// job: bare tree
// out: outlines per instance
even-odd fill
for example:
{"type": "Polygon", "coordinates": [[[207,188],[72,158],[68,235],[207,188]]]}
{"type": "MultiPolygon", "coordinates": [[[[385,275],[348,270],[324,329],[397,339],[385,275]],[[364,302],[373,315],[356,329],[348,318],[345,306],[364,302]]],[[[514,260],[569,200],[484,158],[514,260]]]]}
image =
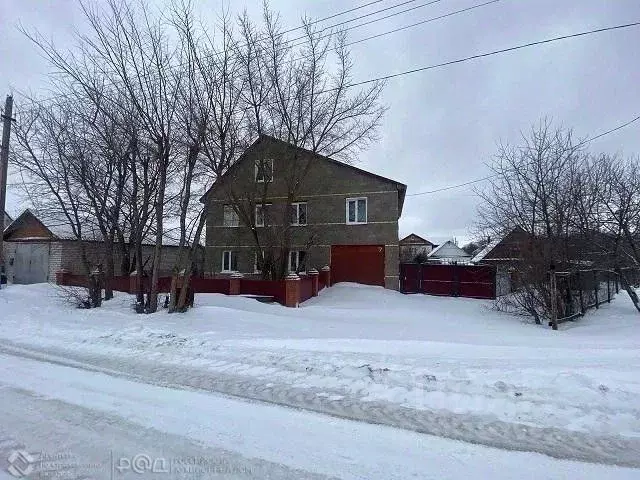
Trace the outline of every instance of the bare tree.
{"type": "MultiPolygon", "coordinates": [[[[254,135],[243,136],[269,135],[283,142],[278,149],[282,192],[277,193],[281,198],[279,202],[273,202],[273,183],[268,180],[251,182],[241,187],[226,185],[227,197],[241,222],[251,230],[256,247],[257,265],[264,278],[284,278],[289,268],[289,255],[292,244],[292,216],[291,205],[298,199],[306,177],[317,162],[317,155],[333,156],[343,161],[352,162],[356,153],[367,146],[375,139],[385,108],[380,102],[384,82],[374,82],[367,87],[352,88],[352,65],[343,32],[318,32],[310,21],[303,19],[304,42],[296,46],[286,40],[277,15],[265,3],[262,25],[254,24],[246,14],[239,18],[241,41],[236,43],[236,53],[244,80],[242,99],[247,116],[245,125],[254,135]],[[260,225],[256,225],[256,211],[262,216],[260,225]]],[[[262,155],[255,159],[256,169],[265,175],[272,166],[270,157],[262,155]]],[[[296,240],[310,246],[315,242],[315,235],[311,230],[306,238],[296,240]]]]}

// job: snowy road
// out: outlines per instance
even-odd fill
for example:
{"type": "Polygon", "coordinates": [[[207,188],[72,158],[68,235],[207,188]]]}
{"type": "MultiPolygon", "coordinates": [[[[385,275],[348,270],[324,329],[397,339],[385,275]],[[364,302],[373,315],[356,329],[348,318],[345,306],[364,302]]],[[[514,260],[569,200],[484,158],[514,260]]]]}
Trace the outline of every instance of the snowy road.
{"type": "MultiPolygon", "coordinates": [[[[162,386],[174,389],[187,389],[205,393],[227,394],[234,397],[301,409],[346,419],[401,428],[418,432],[509,450],[536,452],[563,459],[577,460],[640,468],[640,439],[608,436],[597,436],[554,428],[540,428],[498,421],[492,418],[441,411],[417,410],[383,402],[364,402],[341,394],[329,395],[326,388],[323,395],[312,389],[303,389],[272,382],[266,384],[251,377],[208,372],[200,369],[128,359],[124,360],[97,354],[88,355],[53,349],[37,350],[5,342],[0,342],[0,355],[10,355],[15,359],[36,360],[52,366],[73,367],[74,372],[108,374],[107,379],[113,378],[131,380],[137,385],[162,386]]],[[[22,377],[32,383],[33,372],[29,370],[22,377]]],[[[15,386],[24,386],[20,380],[15,386]]]]}
{"type": "MultiPolygon", "coordinates": [[[[181,474],[192,460],[206,460],[199,468],[210,468],[199,478],[266,478],[425,479],[467,479],[472,472],[475,478],[594,478],[637,478],[637,470],[552,459],[538,454],[502,451],[387,427],[354,422],[276,406],[248,402],[208,393],[149,385],[104,374],[6,354],[0,354],[0,465],[6,470],[9,454],[16,449],[45,453],[43,465],[64,466],[64,471],[55,471],[49,478],[93,478],[106,479],[152,477],[163,478],[163,473],[137,474],[132,467],[121,471],[113,467],[126,465],[121,459],[147,458],[159,469],[172,470],[164,478],[195,477],[181,474]]],[[[138,469],[146,470],[143,462],[136,464],[138,469]]]]}

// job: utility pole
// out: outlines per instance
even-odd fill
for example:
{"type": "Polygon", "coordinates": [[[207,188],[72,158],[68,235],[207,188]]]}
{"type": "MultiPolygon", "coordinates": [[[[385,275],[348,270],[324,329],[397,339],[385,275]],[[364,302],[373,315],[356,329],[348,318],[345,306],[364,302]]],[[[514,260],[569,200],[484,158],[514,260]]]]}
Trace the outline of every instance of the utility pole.
{"type": "MultiPolygon", "coordinates": [[[[0,149],[0,227],[0,266],[2,266],[6,276],[7,271],[4,259],[3,238],[4,230],[7,176],[9,150],[10,134],[12,118],[13,98],[10,94],[6,96],[4,113],[2,116],[3,124],[2,143],[0,149]]],[[[0,286],[1,289],[1,281],[0,286]]]]}

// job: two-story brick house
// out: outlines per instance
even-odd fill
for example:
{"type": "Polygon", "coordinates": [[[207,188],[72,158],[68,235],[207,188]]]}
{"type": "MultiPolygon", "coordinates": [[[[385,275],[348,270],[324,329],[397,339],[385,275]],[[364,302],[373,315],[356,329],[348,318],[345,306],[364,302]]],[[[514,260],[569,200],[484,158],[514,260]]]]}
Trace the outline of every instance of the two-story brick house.
{"type": "Polygon", "coordinates": [[[402,211],[406,188],[404,184],[289,144],[263,134],[247,149],[239,159],[213,186],[202,199],[208,203],[205,270],[214,275],[233,273],[258,274],[258,254],[265,245],[285,245],[289,251],[288,270],[298,271],[330,265],[333,283],[348,281],[378,285],[397,290],[399,270],[398,221],[402,211]]]}

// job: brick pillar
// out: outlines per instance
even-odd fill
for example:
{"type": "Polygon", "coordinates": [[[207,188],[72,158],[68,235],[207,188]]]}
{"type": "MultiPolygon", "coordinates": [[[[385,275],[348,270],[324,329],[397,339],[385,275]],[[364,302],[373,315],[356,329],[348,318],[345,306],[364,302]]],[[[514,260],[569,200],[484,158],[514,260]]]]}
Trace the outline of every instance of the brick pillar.
{"type": "Polygon", "coordinates": [[[314,297],[318,296],[319,288],[319,271],[314,268],[313,268],[307,272],[312,281],[312,293],[314,297]]]}
{"type": "Polygon", "coordinates": [[[56,271],[55,276],[57,285],[61,285],[63,286],[67,284],[68,276],[70,274],[69,270],[63,269],[59,269],[61,270],[56,271]]]}
{"type": "Polygon", "coordinates": [[[299,306],[300,296],[300,279],[296,273],[292,272],[287,275],[285,279],[285,307],[291,307],[296,308],[299,306]]]}
{"type": "Polygon", "coordinates": [[[330,268],[327,264],[321,269],[321,273],[323,276],[325,284],[327,287],[331,286],[331,277],[330,268]]]}
{"type": "Polygon", "coordinates": [[[243,273],[235,272],[231,274],[229,282],[229,295],[239,295],[241,292],[241,281],[243,277],[243,273]]]}

